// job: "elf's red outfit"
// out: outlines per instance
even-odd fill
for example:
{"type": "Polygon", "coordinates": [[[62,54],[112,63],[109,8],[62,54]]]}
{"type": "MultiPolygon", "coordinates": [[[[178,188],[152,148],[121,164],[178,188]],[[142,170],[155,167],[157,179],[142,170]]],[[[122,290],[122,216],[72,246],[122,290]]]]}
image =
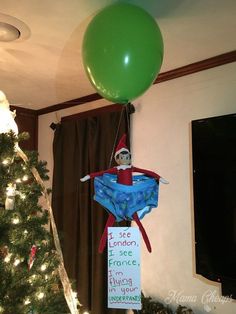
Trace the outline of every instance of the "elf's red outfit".
{"type": "Polygon", "coordinates": [[[89,174],[90,178],[95,178],[93,177],[101,176],[105,173],[113,174],[117,175],[117,183],[123,184],[126,185],[133,185],[133,180],[132,178],[133,172],[137,172],[142,173],[146,175],[154,178],[158,180],[160,179],[160,176],[154,172],[147,170],[139,168],[129,165],[120,165],[122,166],[118,166],[102,171],[96,172],[89,174]]]}
{"type": "MultiPolygon", "coordinates": [[[[133,185],[133,173],[136,172],[142,173],[146,175],[154,178],[159,181],[160,177],[157,173],[148,170],[135,167],[127,163],[131,162],[130,153],[126,145],[126,135],[124,134],[121,139],[116,149],[115,156],[116,162],[121,165],[109,169],[97,172],[91,173],[80,180],[83,181],[100,176],[106,173],[113,174],[117,175],[117,183],[125,185],[133,185]],[[129,154],[128,158],[117,158],[122,152],[125,154],[129,154]]],[[[102,253],[105,247],[107,238],[108,228],[112,226],[116,220],[114,216],[110,212],[100,243],[99,248],[99,252],[102,253]]],[[[150,242],[144,228],[141,223],[137,214],[138,213],[134,213],[133,218],[138,225],[142,234],[144,240],[146,244],[148,251],[151,252],[151,247],[150,242]]]]}

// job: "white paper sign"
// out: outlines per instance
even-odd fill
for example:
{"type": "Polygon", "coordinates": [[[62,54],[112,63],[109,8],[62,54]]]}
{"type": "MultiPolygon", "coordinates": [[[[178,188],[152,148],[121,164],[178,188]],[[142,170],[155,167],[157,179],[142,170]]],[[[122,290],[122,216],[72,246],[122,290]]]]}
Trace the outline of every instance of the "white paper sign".
{"type": "Polygon", "coordinates": [[[108,308],[136,309],[137,310],[141,310],[141,299],[140,276],[140,232],[138,228],[132,227],[109,227],[108,230],[108,308]]]}

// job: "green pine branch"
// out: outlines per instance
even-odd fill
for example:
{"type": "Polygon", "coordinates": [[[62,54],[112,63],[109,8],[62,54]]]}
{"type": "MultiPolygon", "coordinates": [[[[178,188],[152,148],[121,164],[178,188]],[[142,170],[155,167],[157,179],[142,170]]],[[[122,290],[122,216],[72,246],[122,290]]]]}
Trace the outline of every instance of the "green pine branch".
{"type": "Polygon", "coordinates": [[[21,134],[17,137],[14,133],[10,132],[6,134],[0,134],[0,284],[0,313],[5,314],[62,314],[69,313],[57,269],[59,262],[51,234],[46,227],[48,224],[48,213],[39,204],[39,199],[42,192],[42,188],[36,181],[31,172],[31,168],[35,167],[44,181],[48,179],[48,171],[46,168],[46,162],[38,161],[38,154],[35,152],[26,152],[29,161],[26,164],[21,158],[16,155],[15,146],[19,141],[28,137],[26,133],[21,134]],[[34,244],[37,248],[34,261],[29,268],[30,255],[34,244]],[[12,210],[6,210],[7,202],[14,205],[12,210]],[[7,188],[13,188],[12,196],[7,188]]]}
{"type": "Polygon", "coordinates": [[[160,302],[154,300],[150,297],[145,297],[143,293],[142,294],[142,309],[136,313],[140,314],[194,314],[192,310],[184,306],[179,305],[175,312],[172,311],[169,307],[164,305],[160,302]]]}

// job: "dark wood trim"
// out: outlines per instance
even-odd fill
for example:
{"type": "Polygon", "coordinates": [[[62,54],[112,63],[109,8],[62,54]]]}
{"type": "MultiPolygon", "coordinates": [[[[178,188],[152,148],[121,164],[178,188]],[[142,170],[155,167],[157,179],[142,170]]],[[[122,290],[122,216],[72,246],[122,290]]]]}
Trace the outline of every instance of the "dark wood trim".
{"type": "Polygon", "coordinates": [[[123,108],[123,105],[119,104],[113,104],[115,105],[111,105],[102,107],[95,109],[90,110],[67,116],[61,118],[61,122],[72,120],[77,119],[75,120],[96,116],[110,112],[121,112],[123,108]]]}
{"type": "MultiPolygon", "coordinates": [[[[163,82],[181,77],[209,69],[226,64],[231,63],[236,61],[236,50],[226,53],[194,63],[181,67],[168,71],[159,74],[159,75],[153,84],[158,84],[163,82]]],[[[31,138],[32,143],[29,145],[35,148],[33,149],[37,149],[38,145],[38,116],[41,115],[60,110],[69,108],[75,106],[98,100],[103,98],[98,93],[94,93],[89,95],[65,102],[44,108],[37,110],[30,109],[14,106],[10,106],[11,110],[16,110],[18,118],[26,118],[33,119],[34,125],[34,130],[32,130],[33,138],[31,138]]],[[[115,104],[117,105],[113,105],[107,106],[81,113],[62,118],[62,121],[78,118],[83,118],[99,114],[110,111],[120,111],[123,105],[115,104]]]]}
{"type": "MultiPolygon", "coordinates": [[[[159,74],[159,75],[153,84],[156,84],[188,75],[219,66],[226,64],[231,63],[236,61],[236,50],[229,52],[219,55],[197,62],[184,66],[168,71],[159,74]]],[[[85,96],[79,98],[51,106],[37,110],[37,115],[41,115],[60,110],[69,108],[71,107],[98,100],[103,98],[98,93],[94,93],[89,95],[85,96]]]]}
{"type": "Polygon", "coordinates": [[[157,78],[154,83],[155,84],[156,84],[181,77],[209,69],[219,66],[234,62],[236,61],[236,50],[226,53],[197,62],[184,66],[165,72],[159,74],[157,78]]]}
{"type": "Polygon", "coordinates": [[[93,93],[79,98],[54,105],[50,106],[37,110],[37,114],[40,115],[46,114],[48,113],[57,111],[80,105],[90,102],[98,100],[103,98],[102,96],[97,93],[93,93]]]}
{"type": "Polygon", "coordinates": [[[16,110],[17,113],[23,113],[28,114],[33,116],[33,115],[37,116],[38,114],[37,115],[37,110],[30,109],[22,107],[11,105],[10,106],[10,110],[16,110]]]}
{"type": "Polygon", "coordinates": [[[15,118],[17,125],[18,123],[19,132],[27,131],[30,135],[30,139],[26,141],[21,143],[23,149],[30,150],[38,150],[38,117],[37,110],[30,109],[16,106],[10,105],[10,109],[12,110],[16,110],[16,118],[15,118]]]}

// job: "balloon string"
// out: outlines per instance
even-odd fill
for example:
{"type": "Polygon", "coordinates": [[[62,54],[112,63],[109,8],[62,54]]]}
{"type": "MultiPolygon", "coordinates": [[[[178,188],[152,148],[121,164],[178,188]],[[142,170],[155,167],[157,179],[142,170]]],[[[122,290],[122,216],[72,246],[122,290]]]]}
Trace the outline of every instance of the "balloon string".
{"type": "MultiPolygon", "coordinates": [[[[127,129],[129,130],[127,130],[129,142],[130,142],[130,117],[128,107],[129,109],[130,103],[126,104],[128,105],[125,105],[126,116],[127,124],[127,129]]],[[[129,143],[130,145],[129,144],[130,148],[130,153],[131,151],[131,143],[129,143]]],[[[132,157],[132,154],[131,155],[132,157]]]]}
{"type": "MultiPolygon", "coordinates": [[[[130,103],[126,103],[128,104],[123,105],[123,107],[121,111],[120,116],[116,133],[115,139],[113,145],[112,151],[111,154],[108,168],[110,168],[112,163],[113,155],[114,155],[115,145],[116,145],[119,132],[122,118],[123,117],[124,109],[125,111],[125,115],[127,122],[127,128],[128,138],[130,138],[130,123],[129,110],[128,110],[130,103]]],[[[130,150],[131,152],[131,149],[130,150]]]]}
{"type": "Polygon", "coordinates": [[[119,120],[118,125],[116,132],[115,138],[114,141],[112,150],[111,154],[108,168],[111,168],[112,161],[114,153],[116,143],[117,143],[118,136],[120,128],[121,122],[123,115],[124,109],[124,105],[121,111],[119,120]]]}
{"type": "MultiPolygon", "coordinates": [[[[80,307],[81,305],[76,298],[71,287],[71,284],[67,273],[64,265],[64,261],[61,247],[58,234],[52,209],[50,202],[49,194],[48,193],[43,181],[35,167],[32,167],[31,171],[34,177],[39,184],[42,188],[42,194],[44,197],[46,201],[46,209],[48,210],[49,214],[49,218],[52,230],[54,241],[55,247],[58,255],[59,261],[59,265],[58,269],[61,282],[63,287],[65,298],[71,314],[79,314],[79,312],[77,308],[77,303],[80,307]]],[[[26,164],[29,160],[27,156],[26,155],[17,144],[16,146],[16,150],[17,154],[21,157],[26,164]]]]}

